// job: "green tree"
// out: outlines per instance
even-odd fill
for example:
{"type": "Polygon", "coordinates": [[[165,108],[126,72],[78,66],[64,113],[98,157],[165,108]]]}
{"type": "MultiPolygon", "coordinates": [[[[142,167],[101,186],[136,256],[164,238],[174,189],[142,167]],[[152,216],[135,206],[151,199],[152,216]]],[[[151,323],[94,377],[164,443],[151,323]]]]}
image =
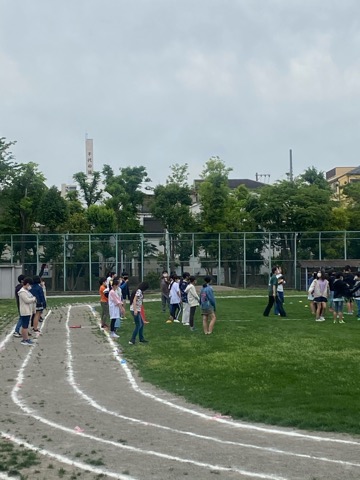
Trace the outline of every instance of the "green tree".
{"type": "Polygon", "coordinates": [[[7,185],[8,181],[11,180],[14,171],[15,165],[13,160],[14,158],[12,153],[9,149],[17,142],[7,142],[4,137],[0,137],[0,189],[7,185]]]}
{"type": "Polygon", "coordinates": [[[192,192],[187,182],[188,174],[188,164],[182,165],[176,164],[171,166],[171,173],[168,177],[165,185],[157,185],[154,190],[154,194],[151,206],[151,211],[154,217],[160,220],[165,229],[170,233],[169,238],[169,256],[170,266],[172,270],[175,268],[175,260],[178,255],[182,267],[188,262],[192,251],[192,244],[181,233],[194,231],[196,227],[196,221],[190,210],[192,202],[191,194],[192,192]]]}
{"type": "Polygon", "coordinates": [[[88,208],[89,207],[95,204],[102,199],[103,192],[100,187],[101,176],[100,172],[95,171],[91,176],[87,176],[84,172],[78,172],[73,175],[73,179],[78,183],[80,190],[82,196],[88,208]]]}
{"type": "Polygon", "coordinates": [[[113,169],[108,165],[104,165],[103,172],[105,179],[105,192],[110,196],[104,202],[106,206],[114,211],[116,216],[116,228],[118,232],[129,233],[139,232],[142,230],[138,217],[138,213],[139,207],[143,204],[144,194],[141,188],[147,183],[151,181],[148,177],[145,167],[141,166],[137,167],[130,167],[120,168],[120,175],[115,175],[113,169]]]}
{"type": "Polygon", "coordinates": [[[39,214],[38,219],[42,226],[43,233],[52,233],[64,231],[64,225],[67,221],[69,217],[69,213],[68,202],[63,198],[62,198],[60,193],[56,186],[53,186],[44,192],[39,203],[39,214]]]}

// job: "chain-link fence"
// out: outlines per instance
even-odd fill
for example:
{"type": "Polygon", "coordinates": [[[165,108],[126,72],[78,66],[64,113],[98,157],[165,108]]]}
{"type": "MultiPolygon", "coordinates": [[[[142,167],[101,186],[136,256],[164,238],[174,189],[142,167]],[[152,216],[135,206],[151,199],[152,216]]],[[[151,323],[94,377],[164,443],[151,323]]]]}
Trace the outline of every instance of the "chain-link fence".
{"type": "Polygon", "coordinates": [[[1,252],[1,264],[20,264],[25,274],[32,275],[39,273],[42,264],[46,264],[43,274],[48,290],[54,292],[81,292],[98,290],[98,278],[111,271],[128,273],[133,285],[145,278],[154,289],[158,287],[162,270],[175,271],[179,274],[185,271],[197,276],[209,274],[213,276],[215,284],[245,288],[254,287],[263,287],[268,284],[269,272],[274,264],[281,265],[286,277],[287,287],[301,289],[306,285],[305,270],[301,268],[302,262],[309,260],[328,261],[330,266],[333,259],[343,260],[345,266],[348,260],[360,258],[360,232],[335,231],[331,232],[280,232],[190,233],[174,234],[167,232],[157,233],[117,234],[52,234],[6,235],[0,236],[1,252]]]}

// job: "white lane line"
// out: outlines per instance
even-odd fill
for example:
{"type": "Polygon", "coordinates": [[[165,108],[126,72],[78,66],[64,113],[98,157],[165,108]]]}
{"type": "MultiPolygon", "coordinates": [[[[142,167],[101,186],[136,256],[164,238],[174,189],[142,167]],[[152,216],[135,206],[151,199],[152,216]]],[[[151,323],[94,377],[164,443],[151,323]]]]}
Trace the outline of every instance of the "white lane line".
{"type": "MultiPolygon", "coordinates": [[[[167,431],[217,443],[224,444],[263,451],[271,453],[307,459],[315,461],[320,461],[337,464],[344,466],[360,467],[359,463],[330,459],[326,457],[319,457],[307,454],[303,454],[291,452],[269,447],[261,447],[257,445],[223,440],[216,437],[212,437],[198,434],[192,432],[184,431],[149,422],[145,422],[135,418],[125,416],[113,411],[109,410],[97,403],[94,399],[90,397],[81,390],[75,380],[72,363],[70,360],[67,365],[68,379],[69,382],[77,393],[94,408],[99,410],[102,412],[130,422],[152,427],[167,431]]],[[[114,342],[110,337],[108,333],[101,329],[105,333],[112,348],[114,357],[121,362],[123,360],[114,342]]],[[[70,354],[71,354],[71,347],[70,330],[67,328],[68,345],[70,354]]],[[[90,307],[95,318],[97,315],[95,310],[91,307],[90,307]]],[[[208,417],[213,421],[215,417],[208,417]]],[[[67,314],[70,315],[70,310],[67,314]]]]}
{"type": "MultiPolygon", "coordinates": [[[[17,391],[24,377],[23,372],[31,355],[31,349],[27,357],[24,362],[19,372],[17,384],[12,393],[12,397],[16,404],[28,414],[32,414],[33,417],[46,424],[67,432],[67,433],[81,435],[93,440],[114,445],[120,448],[130,449],[134,451],[142,452],[142,450],[134,449],[134,447],[129,447],[113,442],[108,441],[89,435],[78,433],[76,433],[72,430],[50,421],[36,415],[34,411],[26,407],[26,405],[17,398],[17,391]]],[[[243,470],[231,469],[226,468],[226,471],[237,471],[238,473],[259,478],[275,479],[280,478],[272,475],[260,474],[254,474],[250,472],[244,472],[243,470]]],[[[200,466],[205,466],[209,464],[199,464],[196,462],[192,462],[188,460],[180,459],[155,452],[148,452],[154,455],[172,459],[186,463],[194,463],[200,466]]],[[[214,468],[222,470],[225,467],[220,467],[209,465],[208,468],[214,468]]],[[[343,464],[347,465],[360,466],[356,464],[351,464],[348,462],[340,462],[343,464]]],[[[225,422],[233,425],[234,425],[234,422],[225,422]]],[[[208,418],[214,420],[212,417],[206,416],[208,418]]],[[[348,443],[358,443],[356,442],[345,442],[348,443]]],[[[189,412],[198,414],[199,412],[189,412]]],[[[333,441],[337,439],[328,439],[333,441]]],[[[174,406],[171,403],[170,406],[174,406]]],[[[323,459],[326,461],[329,459],[323,459]]]]}
{"type": "MultiPolygon", "coordinates": [[[[133,389],[142,395],[164,404],[172,408],[206,419],[229,425],[236,428],[248,430],[253,430],[273,434],[306,439],[321,442],[331,442],[352,445],[360,445],[360,442],[352,440],[338,439],[330,437],[324,437],[291,431],[286,431],[270,427],[262,427],[255,425],[244,423],[240,423],[233,420],[210,416],[192,409],[186,408],[163,399],[141,389],[137,383],[126,363],[120,361],[123,359],[119,353],[114,352],[114,354],[120,362],[121,366],[124,370],[133,389]]],[[[96,317],[96,313],[93,306],[87,305],[91,310],[94,316],[96,317]]]]}
{"type": "MultiPolygon", "coordinates": [[[[121,449],[144,455],[154,456],[158,458],[174,461],[185,464],[189,464],[211,470],[215,470],[219,471],[237,473],[243,476],[266,480],[289,480],[284,477],[270,474],[271,475],[249,472],[245,470],[231,467],[224,467],[220,465],[215,465],[182,458],[173,456],[150,450],[145,450],[98,437],[71,429],[60,424],[46,419],[38,415],[35,410],[28,407],[24,401],[19,398],[19,391],[24,380],[24,373],[25,369],[28,364],[32,354],[33,349],[31,349],[24,360],[18,372],[16,384],[12,390],[11,397],[14,403],[22,410],[36,420],[46,425],[65,432],[72,435],[78,435],[84,438],[121,449]]],[[[98,469],[105,475],[122,480],[135,480],[128,476],[121,475],[114,472],[110,472],[105,469],[98,469]]],[[[68,313],[69,318],[71,307],[70,305],[68,313]]],[[[88,466],[85,467],[89,470],[88,466]]]]}
{"type": "MultiPolygon", "coordinates": [[[[70,320],[71,306],[68,308],[67,317],[65,322],[67,339],[66,340],[67,362],[67,378],[69,383],[78,395],[88,402],[88,404],[104,413],[109,414],[118,418],[142,425],[159,428],[174,433],[187,434],[187,435],[203,439],[217,441],[224,444],[239,445],[235,442],[224,442],[221,440],[194,434],[190,432],[184,432],[172,428],[146,422],[130,417],[125,416],[113,411],[108,410],[100,405],[82,391],[76,383],[74,374],[72,349],[69,324],[70,320]]],[[[119,355],[118,350],[114,344],[108,333],[103,330],[100,330],[105,332],[109,342],[113,349],[113,354],[116,359],[122,359],[119,355]]],[[[265,476],[268,474],[262,474],[246,472],[247,475],[251,474],[255,478],[276,478],[276,476],[265,476]]],[[[187,463],[193,463],[196,465],[210,465],[208,464],[200,464],[199,462],[195,462],[191,460],[181,459],[187,463]]],[[[90,306],[89,306],[94,317],[96,317],[96,311],[90,306]]],[[[209,467],[217,469],[227,467],[219,467],[218,465],[209,467]]],[[[178,461],[178,457],[170,457],[172,458],[178,461]]],[[[239,471],[235,469],[231,469],[231,471],[239,471]]]]}
{"type": "MultiPolygon", "coordinates": [[[[88,471],[92,473],[100,475],[100,476],[105,474],[109,477],[114,478],[120,480],[136,480],[135,478],[128,475],[123,475],[108,471],[107,469],[101,469],[78,461],[74,461],[65,456],[55,453],[45,449],[36,447],[22,439],[9,434],[4,432],[0,432],[1,437],[14,443],[20,445],[41,455],[55,459],[61,463],[77,468],[88,471]]],[[[3,477],[7,479],[11,477],[9,477],[3,477]]]]}

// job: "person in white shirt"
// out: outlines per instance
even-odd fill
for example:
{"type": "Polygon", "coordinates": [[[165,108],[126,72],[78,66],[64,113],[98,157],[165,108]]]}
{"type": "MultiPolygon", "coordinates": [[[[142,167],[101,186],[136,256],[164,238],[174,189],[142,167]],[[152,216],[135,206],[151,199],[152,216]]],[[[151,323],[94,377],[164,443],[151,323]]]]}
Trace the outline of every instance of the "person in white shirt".
{"type": "Polygon", "coordinates": [[[166,323],[171,323],[173,322],[180,323],[179,316],[181,312],[181,294],[179,286],[179,277],[174,273],[171,277],[171,281],[169,287],[169,294],[170,312],[170,316],[166,323]]]}
{"type": "Polygon", "coordinates": [[[185,290],[190,310],[189,316],[189,320],[190,330],[193,331],[195,330],[194,321],[195,312],[200,300],[195,287],[196,282],[196,278],[194,276],[190,276],[189,279],[189,283],[185,290]]]}

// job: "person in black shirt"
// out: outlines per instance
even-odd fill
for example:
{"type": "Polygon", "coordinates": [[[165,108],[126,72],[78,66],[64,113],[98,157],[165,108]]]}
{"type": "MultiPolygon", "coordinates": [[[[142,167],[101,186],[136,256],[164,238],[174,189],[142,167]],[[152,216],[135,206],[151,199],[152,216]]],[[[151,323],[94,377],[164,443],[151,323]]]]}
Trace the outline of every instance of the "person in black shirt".
{"type": "MultiPolygon", "coordinates": [[[[354,286],[355,285],[354,276],[351,271],[351,267],[348,265],[344,267],[343,281],[349,286],[347,287],[351,290],[354,286]]],[[[353,315],[353,300],[351,296],[350,295],[344,298],[347,306],[347,314],[349,315],[353,315]]]]}

